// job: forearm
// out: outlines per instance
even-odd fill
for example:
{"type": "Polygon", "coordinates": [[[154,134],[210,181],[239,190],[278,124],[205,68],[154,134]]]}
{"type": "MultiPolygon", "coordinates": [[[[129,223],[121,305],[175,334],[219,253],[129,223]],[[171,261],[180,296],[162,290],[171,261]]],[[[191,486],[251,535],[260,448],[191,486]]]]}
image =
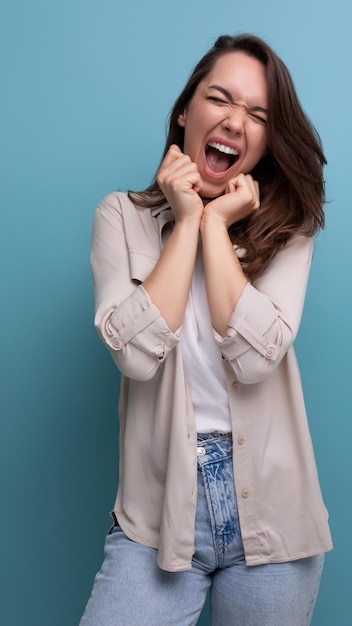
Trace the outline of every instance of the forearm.
{"type": "Polygon", "coordinates": [[[205,215],[202,220],[201,229],[204,269],[209,309],[213,327],[221,336],[225,336],[229,320],[245,286],[248,282],[229,237],[227,227],[224,221],[213,215],[205,215]]]}
{"type": "Polygon", "coordinates": [[[199,218],[192,218],[176,222],[174,229],[168,240],[154,269],[144,282],[143,286],[167,323],[170,329],[174,332],[181,326],[188,298],[197,250],[199,231],[199,218]]]}
{"type": "Polygon", "coordinates": [[[225,336],[217,336],[216,340],[222,355],[233,370],[238,381],[248,384],[260,382],[272,374],[286,354],[297,336],[303,309],[313,250],[313,239],[295,235],[269,264],[264,272],[255,280],[244,288],[231,316],[225,336]]]}

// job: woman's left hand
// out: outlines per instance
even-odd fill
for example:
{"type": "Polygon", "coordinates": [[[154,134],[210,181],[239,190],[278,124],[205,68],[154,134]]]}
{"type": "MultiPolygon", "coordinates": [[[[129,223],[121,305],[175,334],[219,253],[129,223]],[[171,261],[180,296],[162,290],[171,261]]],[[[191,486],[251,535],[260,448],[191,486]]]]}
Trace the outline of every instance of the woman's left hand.
{"type": "Polygon", "coordinates": [[[218,197],[208,203],[205,207],[203,218],[213,216],[222,219],[228,229],[232,224],[248,216],[260,207],[260,195],[258,182],[254,180],[250,174],[240,174],[234,178],[230,180],[227,184],[224,195],[218,197]]]}

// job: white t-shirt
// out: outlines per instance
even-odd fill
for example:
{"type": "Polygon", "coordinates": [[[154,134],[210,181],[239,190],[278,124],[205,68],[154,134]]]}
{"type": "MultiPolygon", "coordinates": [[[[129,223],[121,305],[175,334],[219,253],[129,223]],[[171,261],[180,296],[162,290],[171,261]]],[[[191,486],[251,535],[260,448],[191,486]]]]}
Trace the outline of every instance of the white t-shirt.
{"type": "Polygon", "coordinates": [[[184,366],[189,385],[195,413],[197,428],[197,432],[206,433],[217,431],[224,433],[231,432],[231,423],[225,373],[220,351],[215,342],[210,316],[206,292],[201,243],[199,243],[191,287],[182,327],[181,343],[184,366]]]}

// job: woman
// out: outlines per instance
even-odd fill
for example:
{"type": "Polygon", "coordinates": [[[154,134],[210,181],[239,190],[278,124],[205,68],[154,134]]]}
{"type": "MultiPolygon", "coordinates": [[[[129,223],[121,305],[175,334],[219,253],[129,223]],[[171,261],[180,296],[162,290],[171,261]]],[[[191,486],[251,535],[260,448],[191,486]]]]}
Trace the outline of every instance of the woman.
{"type": "Polygon", "coordinates": [[[325,159],[317,136],[302,110],[286,67],[265,42],[251,35],[221,36],[196,67],[172,111],[167,142],[156,180],[144,193],[112,193],[98,206],[94,224],[92,260],[96,300],[96,327],[122,374],[120,402],[120,482],[113,516],[115,523],[107,537],[104,562],[81,622],[82,625],[195,625],[210,589],[212,625],[303,626],[310,624],[323,564],[323,553],[332,548],[327,515],[321,496],[293,344],[299,326],[312,255],[314,234],[323,226],[324,188],[322,170],[325,159]]]}

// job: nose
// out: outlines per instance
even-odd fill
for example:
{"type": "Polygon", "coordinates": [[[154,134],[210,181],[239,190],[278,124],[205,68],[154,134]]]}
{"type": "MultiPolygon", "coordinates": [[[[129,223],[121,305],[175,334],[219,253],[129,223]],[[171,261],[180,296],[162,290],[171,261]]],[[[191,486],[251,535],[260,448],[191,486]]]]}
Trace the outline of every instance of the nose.
{"type": "Polygon", "coordinates": [[[240,134],[243,132],[244,124],[244,111],[242,111],[240,107],[232,107],[228,109],[223,122],[224,127],[229,131],[236,134],[240,134]]]}

